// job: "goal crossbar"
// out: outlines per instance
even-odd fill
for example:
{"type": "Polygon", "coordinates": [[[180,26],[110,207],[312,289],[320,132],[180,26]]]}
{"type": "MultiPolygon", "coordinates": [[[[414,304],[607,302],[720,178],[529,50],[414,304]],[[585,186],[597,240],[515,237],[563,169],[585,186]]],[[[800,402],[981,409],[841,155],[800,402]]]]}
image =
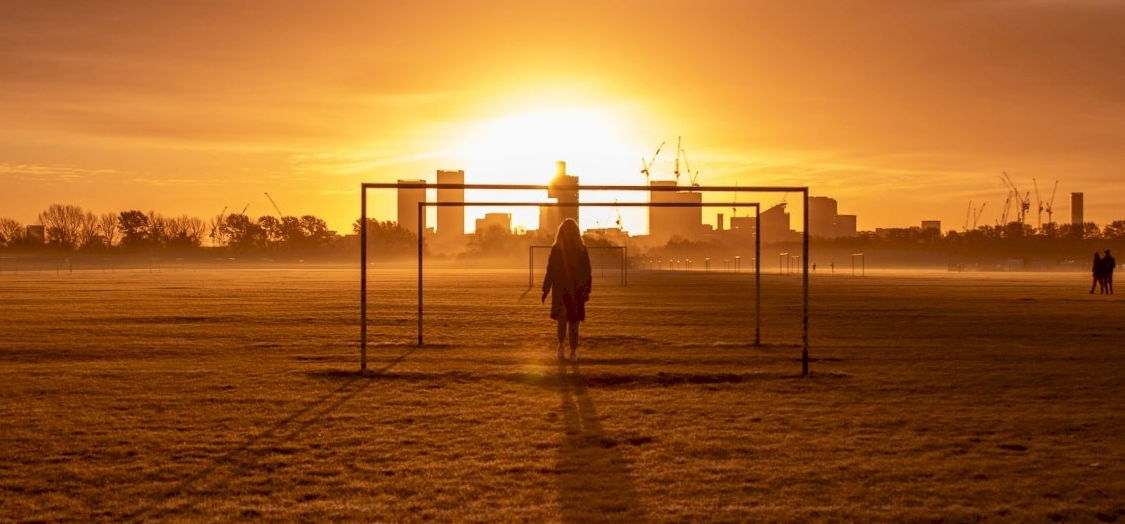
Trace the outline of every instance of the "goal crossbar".
{"type": "MultiPolygon", "coordinates": [[[[807,376],[809,371],[809,270],[808,264],[809,242],[809,188],[805,186],[697,186],[569,185],[565,189],[576,191],[721,192],[748,193],[801,193],[803,206],[802,214],[802,376],[807,376]]],[[[361,372],[366,370],[367,330],[367,190],[372,189],[441,189],[466,190],[519,190],[544,191],[552,188],[547,185],[494,184],[462,184],[411,182],[392,183],[361,183],[360,252],[360,330],[361,372]]],[[[725,207],[738,206],[760,208],[757,203],[714,203],[710,202],[690,203],[666,202],[478,202],[420,202],[418,206],[420,218],[426,207],[459,206],[524,206],[569,207],[595,206],[612,207],[725,207]]],[[[419,327],[422,321],[421,306],[421,283],[422,267],[419,263],[419,327]]],[[[755,220],[758,232],[755,236],[756,250],[760,256],[760,220],[755,220]]],[[[760,257],[755,255],[756,279],[760,279],[760,257]]],[[[418,231],[419,254],[421,258],[424,234],[418,231]]],[[[760,306],[760,280],[757,280],[757,301],[760,306]]],[[[421,328],[419,328],[419,342],[421,345],[421,328]]]]}

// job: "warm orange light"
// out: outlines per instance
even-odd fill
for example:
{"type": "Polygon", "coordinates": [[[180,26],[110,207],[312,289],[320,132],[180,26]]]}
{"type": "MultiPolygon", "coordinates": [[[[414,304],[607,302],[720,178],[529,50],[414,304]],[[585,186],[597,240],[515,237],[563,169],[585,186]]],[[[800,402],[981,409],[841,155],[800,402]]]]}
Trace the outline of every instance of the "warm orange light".
{"type": "MultiPolygon", "coordinates": [[[[455,146],[451,156],[458,168],[465,169],[468,183],[546,184],[555,173],[555,161],[566,160],[569,173],[579,175],[582,184],[643,184],[643,178],[639,173],[639,147],[624,111],[600,107],[552,107],[531,110],[473,122],[467,125],[462,138],[455,146]]],[[[524,227],[535,228],[538,218],[536,209],[509,209],[488,210],[513,213],[513,223],[524,227]]],[[[541,198],[546,195],[485,194],[475,191],[469,198],[476,200],[504,200],[541,198]]],[[[587,227],[611,225],[613,210],[590,210],[587,227]]]]}

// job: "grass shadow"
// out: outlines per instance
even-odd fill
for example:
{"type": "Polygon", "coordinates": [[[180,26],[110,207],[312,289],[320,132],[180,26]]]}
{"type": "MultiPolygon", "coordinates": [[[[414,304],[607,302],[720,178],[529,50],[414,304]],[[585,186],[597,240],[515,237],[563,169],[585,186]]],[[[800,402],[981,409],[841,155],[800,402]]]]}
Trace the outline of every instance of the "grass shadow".
{"type": "Polygon", "coordinates": [[[619,441],[608,436],[600,424],[598,413],[589,395],[585,381],[577,365],[570,371],[560,364],[558,372],[562,419],[564,423],[564,439],[559,451],[557,468],[560,473],[558,483],[562,522],[643,522],[648,520],[629,473],[628,463],[618,448],[619,441]]]}

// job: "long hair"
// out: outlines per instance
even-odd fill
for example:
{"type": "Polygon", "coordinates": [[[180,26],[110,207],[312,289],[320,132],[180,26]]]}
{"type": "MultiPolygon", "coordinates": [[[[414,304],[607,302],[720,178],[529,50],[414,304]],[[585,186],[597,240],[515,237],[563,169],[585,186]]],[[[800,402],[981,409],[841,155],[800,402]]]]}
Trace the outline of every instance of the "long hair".
{"type": "Polygon", "coordinates": [[[576,252],[585,247],[577,222],[571,218],[567,218],[561,222],[557,230],[553,246],[572,252],[576,252]]]}
{"type": "Polygon", "coordinates": [[[578,258],[585,250],[585,246],[577,222],[571,218],[567,218],[559,225],[554,242],[553,247],[561,251],[564,272],[572,279],[577,277],[577,266],[579,262],[578,258]]]}

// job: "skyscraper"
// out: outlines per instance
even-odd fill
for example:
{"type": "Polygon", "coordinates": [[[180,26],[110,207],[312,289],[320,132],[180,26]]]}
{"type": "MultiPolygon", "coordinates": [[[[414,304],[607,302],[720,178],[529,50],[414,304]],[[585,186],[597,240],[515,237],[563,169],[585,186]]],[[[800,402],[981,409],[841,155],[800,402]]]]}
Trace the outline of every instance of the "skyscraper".
{"type": "MultiPolygon", "coordinates": [[[[702,207],[696,206],[686,206],[682,207],[649,207],[649,237],[657,243],[664,243],[675,237],[690,239],[697,237],[702,231],[702,207]]],[[[649,191],[651,203],[669,203],[698,204],[702,202],[702,193],[690,191],[649,191]]],[[[674,180],[650,181],[650,187],[673,187],[677,185],[674,180]]]]}
{"type": "MultiPolygon", "coordinates": [[[[418,203],[426,201],[426,188],[399,188],[397,191],[397,216],[399,226],[412,232],[418,234],[420,230],[425,228],[425,214],[422,215],[422,223],[419,225],[418,214],[418,203]]],[[[414,183],[424,184],[426,180],[398,180],[399,184],[414,183]]]]}
{"type": "MultiPolygon", "coordinates": [[[[461,206],[439,206],[437,210],[437,237],[442,241],[460,239],[464,233],[465,225],[465,209],[461,206]]],[[[464,184],[464,170],[437,170],[437,184],[464,184]]],[[[465,189],[436,189],[437,202],[464,202],[465,189]]]]}
{"type": "Polygon", "coordinates": [[[1084,224],[1084,193],[1080,192],[1073,192],[1071,198],[1071,213],[1072,215],[1071,224],[1078,225],[1084,224]]]}
{"type": "MultiPolygon", "coordinates": [[[[560,203],[579,203],[579,192],[576,188],[579,184],[579,177],[566,174],[566,165],[565,161],[558,161],[557,165],[556,176],[549,182],[548,197],[553,198],[560,203]]],[[[579,208],[575,206],[564,207],[546,206],[540,206],[539,229],[553,234],[558,228],[562,221],[569,217],[578,222],[579,216],[579,208]]]]}
{"type": "Polygon", "coordinates": [[[830,197],[816,196],[810,196],[808,200],[809,204],[809,209],[810,233],[812,237],[832,238],[836,236],[836,232],[835,223],[838,210],[838,205],[836,200],[830,197]]]}

